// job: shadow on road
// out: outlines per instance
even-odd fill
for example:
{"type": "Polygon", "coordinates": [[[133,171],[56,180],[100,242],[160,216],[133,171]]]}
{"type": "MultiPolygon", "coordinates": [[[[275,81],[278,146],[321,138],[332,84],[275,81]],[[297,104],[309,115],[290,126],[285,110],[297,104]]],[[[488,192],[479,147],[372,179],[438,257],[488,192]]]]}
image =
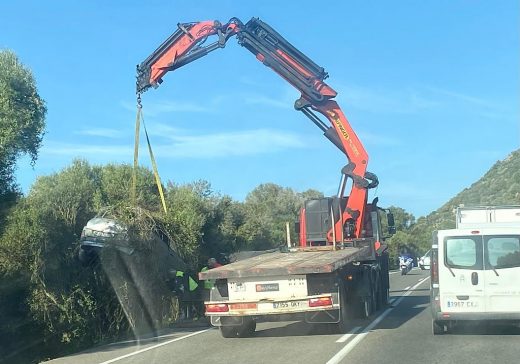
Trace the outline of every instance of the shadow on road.
{"type": "Polygon", "coordinates": [[[257,327],[257,330],[254,336],[259,337],[275,337],[298,336],[328,335],[338,334],[337,328],[332,324],[317,324],[319,325],[308,324],[304,322],[291,322],[286,325],[278,327],[273,328],[261,329],[261,327],[257,327]]]}
{"type": "Polygon", "coordinates": [[[98,352],[108,352],[131,347],[142,348],[140,347],[161,343],[170,340],[201,330],[211,328],[208,326],[203,327],[191,328],[179,328],[166,330],[162,330],[158,335],[152,334],[144,335],[137,339],[133,338],[113,343],[104,343],[86,350],[81,353],[98,352]]]}
{"type": "MultiPolygon", "coordinates": [[[[425,291],[426,294],[418,295],[412,295],[408,296],[396,307],[392,311],[377,327],[379,329],[394,329],[399,327],[421,313],[429,307],[430,298],[429,297],[429,289],[420,289],[414,291],[425,291]]],[[[258,327],[255,336],[262,337],[308,336],[311,335],[330,335],[339,334],[336,326],[332,324],[327,324],[313,325],[302,322],[291,322],[286,325],[274,328],[262,329],[258,327]]],[[[387,306],[373,314],[369,320],[353,319],[350,323],[347,331],[357,326],[365,327],[391,306],[387,306]]],[[[398,300],[401,296],[395,296],[398,300]]],[[[404,291],[393,291],[396,292],[406,292],[404,291]]]]}
{"type": "MultiPolygon", "coordinates": [[[[429,295],[422,294],[424,295],[412,295],[408,296],[397,306],[393,310],[377,327],[379,329],[394,329],[399,327],[421,313],[428,308],[430,301],[429,295]]],[[[430,291],[428,289],[414,291],[430,291]]]]}
{"type": "Polygon", "coordinates": [[[455,324],[450,332],[450,335],[520,335],[520,326],[509,323],[478,322],[459,322],[455,324]]]}

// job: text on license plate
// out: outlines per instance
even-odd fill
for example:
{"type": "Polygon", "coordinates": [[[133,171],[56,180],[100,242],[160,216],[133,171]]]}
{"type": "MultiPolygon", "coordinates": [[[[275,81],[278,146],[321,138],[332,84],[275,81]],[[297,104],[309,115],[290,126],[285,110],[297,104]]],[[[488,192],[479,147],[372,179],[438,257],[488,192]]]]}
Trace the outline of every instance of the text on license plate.
{"type": "Polygon", "coordinates": [[[274,302],[273,304],[273,308],[275,309],[294,308],[305,307],[307,302],[305,301],[290,301],[288,302],[274,302]]]}

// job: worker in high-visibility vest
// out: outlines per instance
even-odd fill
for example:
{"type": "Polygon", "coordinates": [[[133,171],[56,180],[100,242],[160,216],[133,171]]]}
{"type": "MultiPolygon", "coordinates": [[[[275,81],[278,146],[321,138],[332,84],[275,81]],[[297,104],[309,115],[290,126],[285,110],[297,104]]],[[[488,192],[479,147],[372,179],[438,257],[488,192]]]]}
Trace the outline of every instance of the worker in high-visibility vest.
{"type": "MultiPolygon", "coordinates": [[[[213,287],[214,287],[215,281],[213,280],[204,280],[202,295],[203,301],[209,301],[210,297],[210,292],[213,287]]],[[[201,272],[204,272],[208,270],[222,266],[215,258],[209,258],[207,262],[207,265],[201,269],[201,272]]]]}
{"type": "Polygon", "coordinates": [[[178,295],[179,299],[180,311],[179,316],[179,320],[191,319],[192,317],[193,305],[192,301],[194,300],[197,289],[199,285],[189,274],[185,274],[183,271],[177,270],[175,273],[175,284],[174,292],[178,295]]]}

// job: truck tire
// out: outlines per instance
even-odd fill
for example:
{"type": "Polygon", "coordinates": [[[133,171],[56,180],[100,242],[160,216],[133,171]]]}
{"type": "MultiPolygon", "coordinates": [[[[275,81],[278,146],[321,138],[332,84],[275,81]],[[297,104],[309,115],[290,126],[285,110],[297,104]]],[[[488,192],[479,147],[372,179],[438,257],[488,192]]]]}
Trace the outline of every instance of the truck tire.
{"type": "Polygon", "coordinates": [[[370,298],[366,298],[362,301],[361,310],[361,318],[365,319],[370,317],[373,311],[372,304],[372,299],[370,298]]]}
{"type": "Polygon", "coordinates": [[[439,321],[435,320],[432,319],[432,331],[433,335],[443,335],[444,333],[444,324],[440,323],[439,321]]]}
{"type": "Polygon", "coordinates": [[[239,326],[238,327],[238,337],[249,337],[253,335],[256,330],[256,321],[255,321],[251,319],[244,319],[244,321],[243,325],[239,326]]]}
{"type": "Polygon", "coordinates": [[[227,338],[234,338],[238,336],[238,326],[220,326],[219,329],[222,336],[222,337],[227,338]]]}
{"type": "Polygon", "coordinates": [[[352,309],[350,309],[349,304],[347,298],[347,292],[345,287],[342,283],[340,291],[340,305],[339,322],[335,325],[337,325],[337,331],[342,334],[347,333],[348,331],[348,325],[350,318],[352,315],[352,309]]]}
{"type": "Polygon", "coordinates": [[[225,338],[250,337],[254,333],[256,329],[256,321],[249,319],[244,318],[244,322],[240,325],[226,326],[220,326],[221,335],[225,338]]]}
{"type": "Polygon", "coordinates": [[[379,280],[377,283],[377,285],[379,289],[377,295],[377,308],[378,310],[387,306],[388,305],[389,297],[389,288],[384,283],[382,279],[381,281],[381,276],[379,276],[379,280]]]}

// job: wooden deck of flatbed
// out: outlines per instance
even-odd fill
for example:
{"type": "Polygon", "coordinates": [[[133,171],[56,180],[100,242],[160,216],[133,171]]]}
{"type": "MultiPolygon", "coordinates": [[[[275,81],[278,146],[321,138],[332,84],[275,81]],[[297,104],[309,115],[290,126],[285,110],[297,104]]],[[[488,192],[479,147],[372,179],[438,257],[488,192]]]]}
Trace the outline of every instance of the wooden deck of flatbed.
{"type": "Polygon", "coordinates": [[[266,253],[239,261],[203,272],[199,273],[199,278],[203,280],[210,279],[236,278],[277,276],[320,273],[329,273],[333,272],[349,263],[359,260],[359,257],[364,256],[369,249],[368,247],[347,247],[340,250],[327,250],[305,251],[290,252],[286,253],[278,252],[266,253]]]}

